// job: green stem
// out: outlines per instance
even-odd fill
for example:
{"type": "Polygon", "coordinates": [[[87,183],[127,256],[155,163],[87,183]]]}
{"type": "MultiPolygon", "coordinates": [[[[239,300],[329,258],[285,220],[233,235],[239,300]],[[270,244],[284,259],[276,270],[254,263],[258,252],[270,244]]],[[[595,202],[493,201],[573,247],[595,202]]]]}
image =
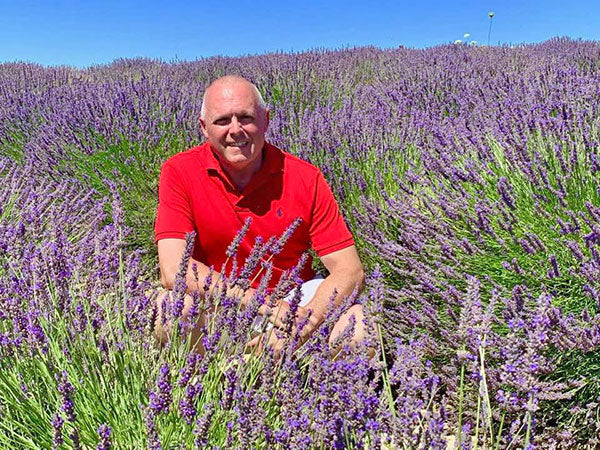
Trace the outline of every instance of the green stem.
{"type": "Polygon", "coordinates": [[[457,436],[456,447],[461,446],[462,442],[462,419],[463,407],[464,387],[464,383],[465,365],[461,364],[460,382],[459,397],[458,425],[457,428],[457,436]]]}
{"type": "Polygon", "coordinates": [[[394,417],[398,417],[395,408],[393,396],[389,379],[387,364],[384,348],[383,339],[379,322],[376,325],[380,343],[380,347],[384,365],[383,370],[383,379],[384,385],[392,413],[394,417]]]}
{"type": "Polygon", "coordinates": [[[481,410],[481,395],[478,395],[477,408],[476,428],[475,431],[475,443],[474,450],[477,450],[479,439],[478,432],[479,434],[479,426],[481,410]]]}
{"type": "Polygon", "coordinates": [[[525,448],[529,446],[530,442],[531,433],[532,419],[532,411],[531,413],[533,406],[533,395],[531,395],[528,404],[529,407],[527,413],[527,426],[525,438],[525,442],[524,446],[525,448]]]}
{"type": "Polygon", "coordinates": [[[492,422],[491,403],[488,390],[487,384],[487,380],[485,368],[485,352],[486,336],[484,336],[481,344],[479,348],[480,364],[480,369],[481,381],[484,393],[484,399],[486,402],[487,409],[486,416],[488,423],[489,435],[492,442],[489,444],[493,445],[493,431],[492,422]]]}
{"type": "Polygon", "coordinates": [[[503,426],[506,414],[506,412],[504,412],[501,419],[497,436],[496,441],[496,445],[494,446],[494,450],[498,450],[501,436],[503,430],[503,426]]]}

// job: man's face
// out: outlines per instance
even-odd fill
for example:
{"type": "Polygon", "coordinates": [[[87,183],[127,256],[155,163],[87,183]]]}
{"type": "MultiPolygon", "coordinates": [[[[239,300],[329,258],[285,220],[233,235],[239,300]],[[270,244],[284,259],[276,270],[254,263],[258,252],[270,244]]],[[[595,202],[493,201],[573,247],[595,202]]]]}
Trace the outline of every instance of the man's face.
{"type": "Polygon", "coordinates": [[[226,169],[240,173],[260,166],[262,151],[265,141],[264,137],[269,123],[269,115],[268,110],[263,111],[255,92],[250,84],[235,80],[213,85],[205,95],[205,117],[200,119],[202,132],[226,169]]]}

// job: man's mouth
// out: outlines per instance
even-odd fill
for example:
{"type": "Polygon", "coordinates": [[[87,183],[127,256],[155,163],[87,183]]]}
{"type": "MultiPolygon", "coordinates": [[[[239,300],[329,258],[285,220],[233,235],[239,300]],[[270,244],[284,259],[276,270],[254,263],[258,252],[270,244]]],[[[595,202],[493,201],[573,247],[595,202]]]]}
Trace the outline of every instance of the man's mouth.
{"type": "Polygon", "coordinates": [[[239,142],[228,143],[228,146],[233,147],[242,147],[248,144],[248,141],[237,141],[239,142]]]}

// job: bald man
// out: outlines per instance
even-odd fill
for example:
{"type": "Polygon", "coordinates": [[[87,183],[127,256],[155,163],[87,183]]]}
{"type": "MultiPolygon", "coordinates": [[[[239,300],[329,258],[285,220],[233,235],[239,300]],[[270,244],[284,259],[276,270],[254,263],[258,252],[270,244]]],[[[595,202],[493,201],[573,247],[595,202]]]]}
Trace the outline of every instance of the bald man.
{"type": "MultiPolygon", "coordinates": [[[[188,292],[198,287],[190,266],[195,263],[200,281],[205,279],[212,267],[218,270],[226,263],[226,249],[246,220],[251,219],[251,225],[237,252],[238,267],[242,267],[257,237],[261,236],[265,242],[272,236],[278,237],[294,222],[299,224],[281,252],[272,259],[273,268],[269,288],[273,288],[284,271],[293,267],[311,246],[330,273],[323,280],[316,277],[309,260],[300,273],[303,295],[297,317],[297,323],[308,316],[309,320],[302,332],[305,338],[315,331],[323,321],[333,292],[337,292],[336,305],[356,288],[362,289],[364,274],[354,243],[329,187],[317,168],[266,142],[265,136],[269,123],[269,111],[256,87],[242,77],[226,76],[216,80],[206,89],[202,104],[200,124],[206,143],[174,156],[163,164],[159,185],[159,203],[155,227],[162,287],[172,290],[184,250],[186,232],[197,231],[187,277],[188,292]]],[[[330,337],[331,344],[346,327],[353,315],[356,321],[355,332],[350,343],[354,345],[366,338],[362,306],[354,305],[336,322],[330,337]]],[[[279,302],[269,320],[276,326],[282,326],[282,320],[288,308],[289,297],[279,302]]],[[[199,333],[205,319],[202,315],[192,331],[192,340],[200,351],[199,333]]],[[[166,332],[159,318],[156,322],[156,335],[163,342],[166,338],[166,332]]],[[[251,298],[258,284],[258,280],[243,294],[242,305],[251,298]]],[[[269,333],[270,344],[278,351],[282,344],[274,333],[269,333]]],[[[185,301],[184,316],[188,313],[192,300],[188,294],[185,301]]],[[[248,345],[263,345],[259,336],[248,345]]],[[[219,273],[213,273],[213,281],[218,278],[219,273]]],[[[159,316],[162,301],[159,296],[159,316]]]]}

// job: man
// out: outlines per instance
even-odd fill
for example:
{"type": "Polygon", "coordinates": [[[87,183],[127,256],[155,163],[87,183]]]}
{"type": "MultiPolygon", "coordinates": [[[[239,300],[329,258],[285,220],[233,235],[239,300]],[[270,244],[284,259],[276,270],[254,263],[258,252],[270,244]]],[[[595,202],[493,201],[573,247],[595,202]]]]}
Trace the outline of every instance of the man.
{"type": "MultiPolygon", "coordinates": [[[[333,292],[337,291],[337,304],[357,287],[362,288],[364,274],[353,240],[340,214],[339,209],[320,171],[312,165],[280,150],[264,141],[269,122],[269,112],[255,86],[241,77],[226,76],[216,80],[207,88],[203,99],[200,122],[205,144],[174,156],[163,165],[159,186],[159,203],[155,227],[162,287],[172,290],[184,251],[186,233],[197,230],[190,266],[196,265],[199,279],[203,280],[209,273],[210,266],[219,271],[226,259],[226,248],[247,219],[252,219],[248,232],[240,244],[236,257],[241,268],[257,236],[261,236],[265,241],[272,236],[280,236],[298,216],[302,219],[282,251],[272,259],[274,273],[269,287],[274,286],[283,272],[295,265],[302,254],[312,246],[330,274],[320,282],[313,281],[305,286],[318,286],[303,299],[298,312],[297,324],[308,315],[310,321],[303,329],[304,338],[315,331],[323,321],[333,292]]],[[[356,323],[353,344],[365,338],[362,306],[354,305],[336,322],[330,337],[330,344],[344,330],[354,315],[356,323]]],[[[275,326],[280,326],[289,303],[282,301],[270,319],[275,326]]],[[[308,261],[300,275],[305,282],[315,276],[308,261]]],[[[198,289],[191,268],[187,273],[188,290],[198,289]]],[[[202,316],[192,333],[192,341],[196,342],[204,320],[202,316]]],[[[242,300],[243,305],[251,298],[255,285],[247,290],[242,300]]],[[[157,336],[164,341],[165,333],[157,319],[157,336]]],[[[187,314],[193,300],[187,295],[183,315],[187,314]]],[[[270,333],[272,346],[281,346],[274,333],[270,333]]]]}

